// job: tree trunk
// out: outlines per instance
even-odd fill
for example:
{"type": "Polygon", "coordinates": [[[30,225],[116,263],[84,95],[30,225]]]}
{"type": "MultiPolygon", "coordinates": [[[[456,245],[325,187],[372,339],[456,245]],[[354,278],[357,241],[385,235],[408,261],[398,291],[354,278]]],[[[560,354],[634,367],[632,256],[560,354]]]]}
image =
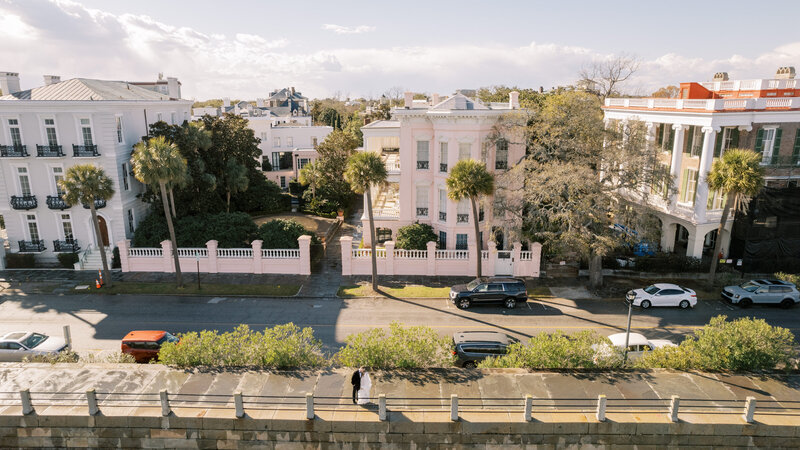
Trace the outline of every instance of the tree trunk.
{"type": "Polygon", "coordinates": [[[593,251],[589,254],[589,276],[590,286],[593,288],[598,288],[603,285],[602,264],[602,256],[593,251]]]}
{"type": "Polygon", "coordinates": [[[174,199],[173,190],[172,186],[169,189],[169,195],[172,217],[175,218],[177,217],[176,212],[176,207],[174,199]]]}
{"type": "Polygon", "coordinates": [[[105,247],[103,242],[96,211],[94,201],[90,201],[90,207],[91,215],[95,230],[96,238],[100,251],[103,270],[103,276],[105,284],[109,287],[113,285],[110,271],[109,270],[105,247]]]}
{"type": "Polygon", "coordinates": [[[722,215],[720,223],[717,229],[717,233],[714,250],[711,256],[711,261],[709,275],[707,282],[707,286],[710,290],[712,288],[715,280],[715,275],[719,259],[719,253],[721,252],[722,240],[722,233],[726,222],[734,201],[734,195],[728,195],[722,215]]]}
{"type": "MultiPolygon", "coordinates": [[[[183,285],[183,281],[177,249],[177,243],[173,224],[168,205],[166,201],[163,202],[164,208],[164,212],[167,222],[170,237],[172,244],[172,252],[174,261],[177,286],[182,289],[183,285]]],[[[160,182],[160,187],[162,198],[167,199],[166,183],[160,182]]]]}
{"type": "Polygon", "coordinates": [[[230,213],[230,202],[231,194],[230,190],[228,190],[226,191],[227,205],[226,212],[230,213]]]}
{"type": "Polygon", "coordinates": [[[367,207],[370,231],[371,249],[372,275],[372,288],[375,292],[378,290],[377,273],[376,241],[371,195],[371,189],[368,187],[366,191],[367,203],[367,207]]]}
{"type": "Polygon", "coordinates": [[[470,200],[472,209],[473,216],[474,230],[475,243],[477,251],[477,260],[476,269],[477,273],[476,277],[479,278],[482,276],[482,246],[480,240],[479,220],[478,213],[476,198],[471,196],[470,200]]]}

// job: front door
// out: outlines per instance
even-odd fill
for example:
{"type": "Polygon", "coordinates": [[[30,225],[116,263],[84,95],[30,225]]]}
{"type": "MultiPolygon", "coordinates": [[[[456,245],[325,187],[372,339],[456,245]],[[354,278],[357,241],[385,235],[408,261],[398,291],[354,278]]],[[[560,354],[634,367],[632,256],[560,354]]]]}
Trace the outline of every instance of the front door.
{"type": "Polygon", "coordinates": [[[104,246],[109,246],[109,239],[107,225],[105,219],[101,216],[98,215],[98,222],[100,230],[101,239],[104,246]]]}
{"type": "Polygon", "coordinates": [[[513,275],[513,262],[512,253],[513,252],[509,251],[502,250],[497,252],[497,257],[496,261],[495,274],[499,276],[509,276],[513,275]]]}

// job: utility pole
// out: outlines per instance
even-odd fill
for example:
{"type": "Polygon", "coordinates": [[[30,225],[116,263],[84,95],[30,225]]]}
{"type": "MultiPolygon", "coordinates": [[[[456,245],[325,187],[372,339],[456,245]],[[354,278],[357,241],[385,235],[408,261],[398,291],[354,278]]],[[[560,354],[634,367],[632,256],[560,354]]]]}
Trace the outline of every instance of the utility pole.
{"type": "Polygon", "coordinates": [[[635,298],[635,294],[633,291],[629,291],[626,295],[626,302],[628,305],[628,312],[627,319],[626,334],[624,351],[623,366],[627,363],[629,342],[631,324],[632,308],[633,302],[635,298]]]}

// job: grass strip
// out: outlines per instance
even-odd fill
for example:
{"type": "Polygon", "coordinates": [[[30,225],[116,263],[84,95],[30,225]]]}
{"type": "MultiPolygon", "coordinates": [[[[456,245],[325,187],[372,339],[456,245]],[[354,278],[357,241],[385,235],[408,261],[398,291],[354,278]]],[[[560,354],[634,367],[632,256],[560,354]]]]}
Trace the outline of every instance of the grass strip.
{"type": "Polygon", "coordinates": [[[388,296],[402,298],[447,298],[449,295],[450,287],[432,287],[416,285],[411,285],[400,287],[394,287],[378,286],[382,293],[373,291],[370,285],[347,285],[345,286],[340,286],[338,290],[337,295],[342,298],[374,297],[379,296],[388,296]]]}
{"type": "Polygon", "coordinates": [[[186,283],[183,288],[179,288],[173,283],[133,282],[123,282],[117,281],[110,287],[103,287],[97,290],[93,285],[87,290],[77,290],[73,293],[116,294],[144,294],[193,295],[209,295],[232,296],[240,295],[274,297],[284,297],[296,295],[301,286],[292,284],[280,285],[238,284],[201,284],[201,289],[198,290],[197,284],[186,283]]]}

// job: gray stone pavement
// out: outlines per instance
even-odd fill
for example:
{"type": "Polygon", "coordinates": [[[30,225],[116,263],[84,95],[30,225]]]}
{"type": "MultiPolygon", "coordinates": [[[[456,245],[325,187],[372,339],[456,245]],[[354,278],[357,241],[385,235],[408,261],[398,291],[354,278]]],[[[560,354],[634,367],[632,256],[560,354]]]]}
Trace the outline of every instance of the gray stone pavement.
{"type": "MultiPolygon", "coordinates": [[[[764,407],[795,409],[786,413],[799,415],[800,375],[752,375],[689,373],[659,371],[591,373],[531,372],[519,369],[474,370],[450,369],[397,372],[377,371],[371,373],[373,384],[371,397],[376,404],[379,394],[385,394],[390,409],[418,409],[435,410],[449,408],[451,394],[458,394],[460,407],[466,409],[521,409],[523,397],[533,395],[535,408],[557,410],[592,410],[599,394],[605,394],[609,400],[609,408],[637,411],[664,410],[671,396],[680,395],[682,406],[741,412],[742,401],[752,396],[764,407]]],[[[172,401],[221,401],[232,405],[232,392],[241,391],[247,403],[264,407],[303,408],[305,392],[314,393],[317,408],[358,408],[351,403],[350,369],[334,369],[291,371],[188,371],[171,369],[162,365],[102,364],[40,364],[0,363],[0,393],[12,393],[0,396],[0,415],[4,406],[18,405],[19,399],[13,395],[23,388],[32,392],[34,406],[70,397],[53,393],[75,393],[83,395],[87,389],[96,388],[102,405],[106,393],[155,393],[167,388],[172,401]]],[[[155,402],[158,396],[147,396],[155,402]]]]}

